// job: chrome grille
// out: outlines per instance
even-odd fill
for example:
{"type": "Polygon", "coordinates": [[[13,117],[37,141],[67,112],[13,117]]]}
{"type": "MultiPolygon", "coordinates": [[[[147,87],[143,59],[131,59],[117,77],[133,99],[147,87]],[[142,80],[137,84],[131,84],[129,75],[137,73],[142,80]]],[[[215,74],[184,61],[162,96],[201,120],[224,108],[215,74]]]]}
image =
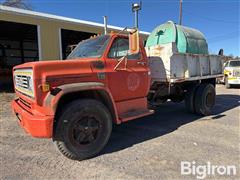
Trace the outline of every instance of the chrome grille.
{"type": "Polygon", "coordinates": [[[15,69],[14,72],[14,80],[15,88],[17,91],[22,93],[28,96],[33,97],[34,97],[33,78],[33,73],[32,69],[15,69]]]}
{"type": "Polygon", "coordinates": [[[233,73],[234,76],[239,77],[240,77],[240,70],[234,70],[233,73]]]}
{"type": "Polygon", "coordinates": [[[27,89],[28,91],[29,87],[29,77],[24,75],[17,75],[16,74],[15,79],[16,86],[20,87],[24,89],[27,89]]]}

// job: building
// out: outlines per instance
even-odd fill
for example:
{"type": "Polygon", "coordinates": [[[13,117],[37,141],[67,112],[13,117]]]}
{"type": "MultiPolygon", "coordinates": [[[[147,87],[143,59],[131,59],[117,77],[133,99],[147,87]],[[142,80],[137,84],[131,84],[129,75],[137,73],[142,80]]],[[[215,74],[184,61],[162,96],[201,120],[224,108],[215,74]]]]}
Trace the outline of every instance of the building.
{"type": "MultiPolygon", "coordinates": [[[[32,11],[9,7],[0,5],[0,65],[2,69],[6,68],[11,69],[15,65],[31,61],[65,59],[68,53],[68,47],[71,45],[76,44],[80,41],[88,38],[93,35],[104,33],[104,24],[81,20],[32,11]]],[[[109,31],[118,31],[124,29],[120,27],[109,25],[108,26],[109,31]]],[[[140,32],[143,39],[146,39],[149,33],[147,32],[140,32]]]]}

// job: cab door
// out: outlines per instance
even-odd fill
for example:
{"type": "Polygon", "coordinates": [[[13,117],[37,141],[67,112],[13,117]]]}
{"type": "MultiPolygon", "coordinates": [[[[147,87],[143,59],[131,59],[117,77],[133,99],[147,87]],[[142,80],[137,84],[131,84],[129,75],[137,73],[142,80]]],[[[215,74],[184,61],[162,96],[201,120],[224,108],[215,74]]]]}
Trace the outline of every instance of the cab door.
{"type": "MultiPolygon", "coordinates": [[[[116,102],[146,97],[149,89],[150,77],[148,74],[149,68],[148,70],[147,60],[140,51],[138,54],[131,55],[127,55],[129,48],[129,44],[128,37],[123,36],[113,38],[112,42],[107,51],[106,58],[105,56],[106,62],[106,72],[108,88],[110,89],[113,97],[116,102]],[[119,64],[117,68],[116,67],[119,62],[125,55],[126,59],[119,64]]],[[[142,43],[140,49],[144,49],[142,43]]]]}

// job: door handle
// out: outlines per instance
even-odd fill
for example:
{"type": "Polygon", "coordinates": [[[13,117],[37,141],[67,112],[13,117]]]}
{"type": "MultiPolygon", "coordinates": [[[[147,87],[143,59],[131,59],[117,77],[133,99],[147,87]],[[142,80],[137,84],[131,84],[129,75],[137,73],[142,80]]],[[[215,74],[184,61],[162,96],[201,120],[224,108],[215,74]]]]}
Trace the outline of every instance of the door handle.
{"type": "Polygon", "coordinates": [[[146,62],[137,62],[137,64],[145,66],[143,65],[146,65],[146,62]]]}

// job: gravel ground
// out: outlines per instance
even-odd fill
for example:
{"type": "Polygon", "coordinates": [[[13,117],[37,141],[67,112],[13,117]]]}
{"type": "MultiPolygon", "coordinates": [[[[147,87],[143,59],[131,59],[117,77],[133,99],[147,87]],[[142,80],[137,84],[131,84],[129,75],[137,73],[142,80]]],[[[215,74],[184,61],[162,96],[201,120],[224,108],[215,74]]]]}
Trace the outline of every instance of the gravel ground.
{"type": "Polygon", "coordinates": [[[180,165],[181,161],[195,161],[196,165],[204,165],[208,162],[214,165],[235,165],[237,168],[237,174],[231,177],[227,176],[207,176],[207,178],[230,179],[228,178],[240,179],[239,170],[240,158],[240,146],[239,142],[240,136],[239,120],[240,111],[239,107],[240,99],[240,93],[239,89],[226,89],[221,85],[217,85],[217,102],[212,116],[202,117],[186,113],[183,104],[178,104],[168,103],[164,105],[153,115],[123,124],[114,128],[113,133],[107,146],[100,155],[94,158],[80,162],[67,159],[58,152],[50,139],[41,139],[33,138],[28,135],[18,126],[16,118],[11,114],[10,102],[14,97],[14,93],[0,93],[0,166],[0,179],[187,179],[196,179],[195,175],[181,175],[180,170],[180,165]]]}

